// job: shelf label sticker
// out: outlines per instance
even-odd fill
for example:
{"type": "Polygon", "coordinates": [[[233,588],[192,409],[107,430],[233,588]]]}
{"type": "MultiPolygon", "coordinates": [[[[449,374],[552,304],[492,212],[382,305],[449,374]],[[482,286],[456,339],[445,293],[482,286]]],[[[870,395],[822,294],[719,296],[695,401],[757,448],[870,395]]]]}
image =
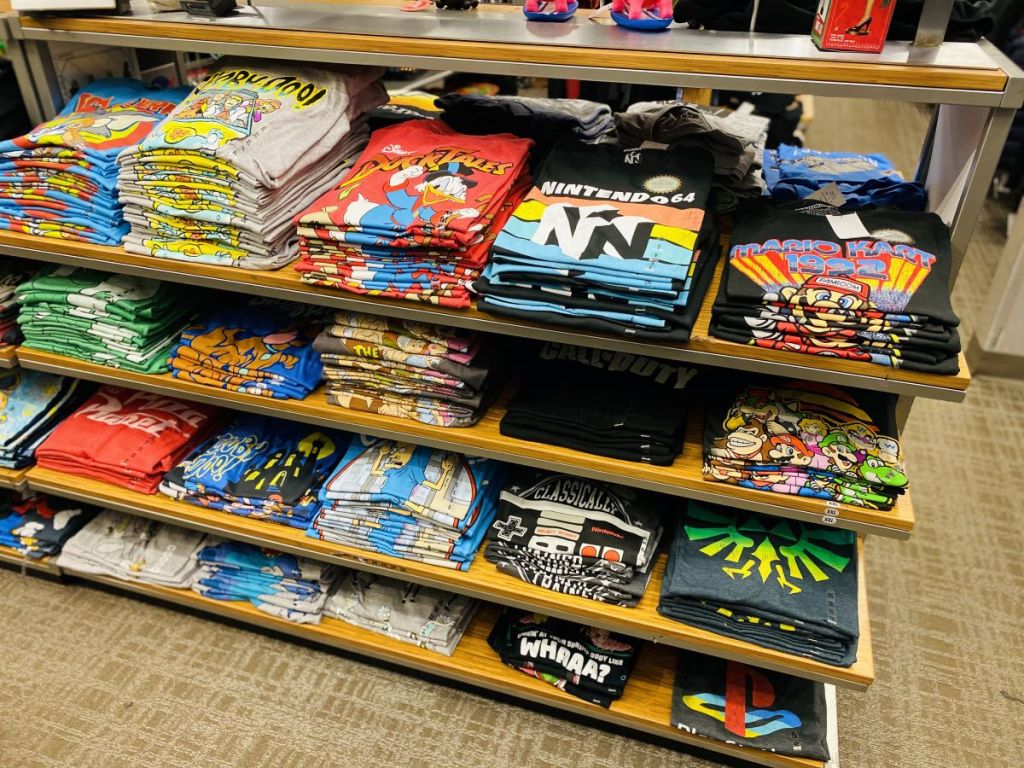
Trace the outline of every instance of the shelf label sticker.
{"type": "Polygon", "coordinates": [[[826,217],[836,236],[841,239],[846,240],[864,238],[870,238],[871,234],[866,228],[856,213],[851,213],[842,215],[831,215],[826,217]]]}
{"type": "Polygon", "coordinates": [[[826,525],[836,525],[837,521],[837,517],[833,515],[827,514],[822,516],[822,523],[826,525]]]}
{"type": "Polygon", "coordinates": [[[825,503],[826,508],[832,510],[839,510],[840,506],[839,502],[835,500],[827,500],[825,503]]]}

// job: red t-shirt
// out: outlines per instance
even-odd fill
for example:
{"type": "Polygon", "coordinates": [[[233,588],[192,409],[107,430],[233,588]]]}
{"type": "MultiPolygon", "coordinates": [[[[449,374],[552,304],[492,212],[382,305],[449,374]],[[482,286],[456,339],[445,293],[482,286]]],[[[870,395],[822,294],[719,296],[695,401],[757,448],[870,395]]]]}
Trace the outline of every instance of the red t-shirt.
{"type": "Polygon", "coordinates": [[[104,386],[58,426],[36,451],[37,464],[42,467],[96,479],[147,493],[155,493],[164,474],[173,467],[218,425],[217,408],[114,386],[104,386]]]}

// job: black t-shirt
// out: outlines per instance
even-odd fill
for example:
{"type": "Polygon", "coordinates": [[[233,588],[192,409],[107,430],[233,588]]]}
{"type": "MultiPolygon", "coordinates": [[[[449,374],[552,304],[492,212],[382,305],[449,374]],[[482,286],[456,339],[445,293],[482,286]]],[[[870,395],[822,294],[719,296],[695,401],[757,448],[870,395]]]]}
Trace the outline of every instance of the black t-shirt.
{"type": "Polygon", "coordinates": [[[644,566],[653,558],[661,527],[662,516],[668,507],[667,497],[629,487],[561,474],[554,474],[520,467],[500,494],[499,510],[491,527],[490,538],[509,546],[528,548],[538,553],[570,557],[582,564],[603,561],[632,568],[644,566]]]}
{"type": "Polygon", "coordinates": [[[772,671],[754,668],[742,663],[680,651],[672,701],[672,725],[688,732],[728,743],[821,761],[830,760],[827,742],[827,709],[824,686],[820,683],[772,671]]]}
{"type": "Polygon", "coordinates": [[[533,613],[507,608],[500,616],[488,638],[488,642],[506,664],[555,679],[549,681],[567,692],[606,707],[615,699],[620,697],[636,661],[638,641],[615,633],[533,613]]]}
{"type": "Polygon", "coordinates": [[[881,313],[889,316],[919,318],[954,326],[960,323],[949,302],[949,283],[952,255],[948,228],[935,213],[911,213],[880,209],[862,210],[856,214],[871,237],[840,239],[820,207],[802,203],[781,207],[759,202],[738,213],[728,254],[725,298],[732,302],[755,305],[776,302],[793,307],[833,308],[870,316],[881,313]]]}

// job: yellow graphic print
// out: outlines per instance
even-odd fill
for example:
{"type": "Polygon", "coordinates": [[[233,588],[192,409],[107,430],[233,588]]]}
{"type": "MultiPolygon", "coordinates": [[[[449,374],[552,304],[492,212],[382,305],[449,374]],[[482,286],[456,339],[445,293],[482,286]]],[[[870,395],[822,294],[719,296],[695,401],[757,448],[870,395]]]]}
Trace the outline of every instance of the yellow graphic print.
{"type": "Polygon", "coordinates": [[[801,583],[807,578],[819,583],[829,579],[829,570],[841,574],[852,559],[834,550],[852,544],[853,534],[848,531],[814,528],[779,520],[768,530],[755,515],[738,525],[734,520],[694,505],[689,516],[707,525],[686,525],[685,531],[689,541],[709,541],[699,551],[711,558],[722,556],[724,561],[722,571],[733,579],[746,579],[756,576],[764,584],[774,583],[790,594],[802,593],[801,583]]]}

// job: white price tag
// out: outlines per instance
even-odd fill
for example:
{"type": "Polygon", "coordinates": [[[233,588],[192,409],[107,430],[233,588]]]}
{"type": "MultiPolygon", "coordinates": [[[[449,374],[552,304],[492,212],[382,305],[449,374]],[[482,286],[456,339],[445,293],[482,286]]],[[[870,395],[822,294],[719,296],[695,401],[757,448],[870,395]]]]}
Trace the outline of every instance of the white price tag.
{"type": "Polygon", "coordinates": [[[858,215],[855,213],[826,217],[837,237],[843,239],[871,238],[871,234],[864,226],[858,215]]]}
{"type": "Polygon", "coordinates": [[[835,182],[831,182],[826,186],[806,196],[804,200],[813,200],[825,203],[840,209],[846,203],[846,199],[838,186],[835,182]]]}

